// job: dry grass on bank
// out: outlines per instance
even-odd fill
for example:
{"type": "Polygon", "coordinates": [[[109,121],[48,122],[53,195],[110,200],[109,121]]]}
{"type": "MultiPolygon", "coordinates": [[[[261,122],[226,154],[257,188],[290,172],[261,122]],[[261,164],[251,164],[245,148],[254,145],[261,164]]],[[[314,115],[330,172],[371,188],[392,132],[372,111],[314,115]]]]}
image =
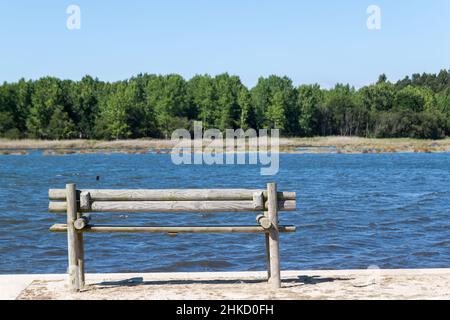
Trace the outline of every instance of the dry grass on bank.
{"type": "MultiPolygon", "coordinates": [[[[300,138],[280,138],[280,151],[292,153],[381,153],[408,152],[450,152],[450,138],[439,140],[420,140],[404,138],[405,139],[374,139],[354,137],[345,137],[334,136],[330,137],[300,138]]],[[[16,140],[0,139],[0,154],[27,154],[26,149],[41,149],[48,150],[47,154],[94,153],[123,152],[124,153],[144,153],[149,151],[166,152],[170,149],[176,146],[176,142],[169,140],[147,139],[105,141],[91,140],[33,140],[29,139],[21,140],[16,140]]],[[[190,146],[190,141],[185,144],[186,147],[190,146]]]]}

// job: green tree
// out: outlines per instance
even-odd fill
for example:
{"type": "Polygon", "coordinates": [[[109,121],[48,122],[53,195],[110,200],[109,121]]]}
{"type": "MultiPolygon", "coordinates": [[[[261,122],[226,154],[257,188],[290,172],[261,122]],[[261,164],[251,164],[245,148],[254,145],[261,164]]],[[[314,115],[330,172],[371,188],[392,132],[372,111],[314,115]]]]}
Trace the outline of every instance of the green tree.
{"type": "Polygon", "coordinates": [[[325,104],[328,122],[326,131],[329,134],[346,136],[359,135],[361,134],[366,126],[364,122],[367,116],[358,95],[356,93],[355,89],[347,85],[338,84],[333,89],[328,91],[325,96],[325,104]],[[329,114],[331,114],[331,120],[329,115],[329,114]]]}
{"type": "Polygon", "coordinates": [[[380,82],[377,84],[364,87],[360,90],[361,98],[365,108],[371,111],[388,111],[392,109],[394,105],[395,101],[395,90],[392,84],[384,82],[380,82]]]}
{"type": "Polygon", "coordinates": [[[241,113],[241,107],[238,102],[238,94],[242,86],[240,79],[236,76],[231,76],[226,73],[216,76],[214,79],[214,85],[216,93],[216,102],[218,110],[220,110],[220,114],[218,119],[216,119],[216,127],[222,130],[239,128],[241,113]]]}
{"type": "Polygon", "coordinates": [[[101,107],[101,113],[99,119],[101,125],[104,125],[104,131],[107,138],[119,139],[124,138],[129,138],[132,134],[132,132],[128,122],[129,112],[132,107],[127,90],[127,83],[123,82],[115,85],[115,89],[101,107]]]}
{"type": "Polygon", "coordinates": [[[281,132],[285,129],[287,121],[285,114],[286,114],[285,107],[285,97],[283,96],[283,92],[279,91],[274,94],[266,111],[266,116],[265,114],[266,122],[266,128],[271,129],[279,129],[281,132]]]}
{"type": "Polygon", "coordinates": [[[27,81],[23,78],[19,80],[17,84],[14,84],[14,109],[12,113],[14,120],[15,124],[15,128],[20,132],[19,136],[22,137],[26,135],[26,131],[27,129],[26,124],[26,120],[28,116],[31,105],[31,96],[33,84],[32,81],[27,81]]]}
{"type": "Polygon", "coordinates": [[[450,93],[441,93],[437,95],[436,96],[436,107],[438,111],[438,112],[442,113],[445,120],[444,123],[444,127],[445,133],[448,137],[450,134],[450,93]]]}
{"type": "Polygon", "coordinates": [[[31,105],[26,122],[27,128],[30,136],[37,138],[50,138],[51,134],[48,127],[53,114],[55,111],[64,110],[64,100],[62,87],[59,79],[50,77],[46,77],[36,81],[34,84],[34,89],[31,98],[31,105]]]}
{"type": "Polygon", "coordinates": [[[266,111],[269,105],[272,94],[269,88],[269,84],[266,78],[260,77],[258,80],[257,85],[251,89],[252,103],[254,107],[256,120],[256,129],[263,128],[266,121],[265,117],[266,111]]]}
{"type": "Polygon", "coordinates": [[[69,88],[70,94],[69,92],[72,108],[71,116],[76,126],[76,135],[80,138],[92,138],[95,134],[94,132],[96,117],[99,112],[99,93],[100,87],[99,80],[86,75],[79,82],[72,84],[69,88]]]}
{"type": "Polygon", "coordinates": [[[252,100],[251,95],[249,91],[246,87],[242,86],[238,93],[237,101],[241,109],[240,124],[240,128],[245,130],[250,129],[254,129],[257,127],[257,123],[256,114],[254,108],[252,104],[252,100]]]}
{"type": "Polygon", "coordinates": [[[173,130],[179,128],[192,129],[193,120],[201,120],[205,129],[215,127],[223,130],[229,128],[279,128],[284,136],[340,135],[353,136],[439,138],[450,134],[450,72],[442,69],[438,74],[418,73],[408,76],[392,85],[383,73],[377,82],[357,90],[347,85],[338,84],[333,89],[323,90],[317,85],[304,85],[294,88],[290,79],[273,75],[258,79],[258,83],[250,90],[242,84],[238,76],[231,76],[226,73],[212,77],[208,75],[198,75],[186,82],[180,75],[158,75],[140,74],[126,81],[106,82],[85,75],[80,81],[62,80],[52,77],[46,77],[34,81],[22,79],[15,83],[3,83],[0,87],[0,136],[12,138],[29,137],[47,139],[90,138],[107,139],[153,137],[169,137],[173,130]]]}
{"type": "Polygon", "coordinates": [[[396,110],[409,110],[413,112],[420,112],[426,110],[434,109],[436,105],[436,101],[433,92],[430,90],[432,89],[409,86],[397,92],[395,100],[395,106],[396,110]]]}
{"type": "Polygon", "coordinates": [[[189,101],[186,92],[186,82],[180,75],[169,75],[167,76],[161,76],[153,77],[148,81],[146,89],[146,102],[155,112],[159,130],[162,136],[166,138],[170,137],[173,130],[177,129],[174,125],[178,125],[181,121],[173,121],[173,118],[191,118],[191,113],[189,109],[189,101]]]}
{"type": "Polygon", "coordinates": [[[4,83],[0,88],[0,135],[5,136],[7,132],[8,132],[16,127],[16,123],[14,117],[14,104],[15,106],[14,98],[14,94],[12,84],[4,83]]]}
{"type": "Polygon", "coordinates": [[[445,138],[445,117],[440,113],[435,112],[431,110],[426,110],[417,114],[415,121],[412,126],[410,136],[414,138],[429,139],[440,139],[445,138]]]}
{"type": "Polygon", "coordinates": [[[299,110],[298,112],[299,116],[298,120],[299,124],[299,134],[303,136],[311,136],[320,134],[319,130],[320,114],[320,105],[323,104],[324,96],[323,92],[318,84],[313,85],[306,85],[300,86],[297,90],[297,102],[299,110]]]}
{"type": "Polygon", "coordinates": [[[7,132],[14,129],[15,127],[14,119],[10,113],[5,111],[0,111],[0,136],[5,136],[7,132]]]}
{"type": "Polygon", "coordinates": [[[47,129],[47,137],[51,139],[71,139],[76,137],[76,133],[75,126],[72,121],[62,107],[58,106],[54,110],[49,122],[47,129]]]}
{"type": "Polygon", "coordinates": [[[216,100],[216,93],[213,79],[208,75],[197,75],[188,81],[187,86],[187,94],[190,106],[196,116],[195,118],[202,122],[204,129],[213,128],[217,120],[220,116],[220,112],[217,107],[216,100]]]}
{"type": "Polygon", "coordinates": [[[394,86],[390,83],[385,81],[379,81],[377,84],[364,87],[360,89],[359,93],[363,110],[366,110],[365,129],[364,136],[368,137],[369,136],[373,135],[373,131],[376,124],[375,122],[378,117],[378,113],[383,112],[390,111],[394,106],[395,102],[396,94],[394,86]]]}
{"type": "Polygon", "coordinates": [[[380,75],[378,79],[377,84],[387,83],[388,81],[388,77],[387,79],[386,73],[385,75],[384,73],[380,75]]]}
{"type": "Polygon", "coordinates": [[[409,137],[411,136],[412,128],[414,121],[415,114],[412,113],[406,110],[401,110],[399,111],[389,111],[391,112],[384,111],[377,113],[376,116],[375,123],[373,131],[376,138],[388,138],[409,137]]]}
{"type": "MultiPolygon", "coordinates": [[[[272,75],[267,78],[260,78],[256,86],[251,90],[253,103],[255,111],[258,127],[273,127],[273,118],[267,118],[268,115],[272,115],[275,109],[278,111],[283,110],[284,114],[281,118],[290,119],[298,119],[297,95],[291,80],[287,77],[280,77],[272,75]],[[282,105],[279,105],[274,109],[274,103],[282,105]],[[276,99],[273,98],[277,95],[276,99]]],[[[282,128],[282,134],[289,135],[294,135],[298,133],[299,129],[298,121],[283,121],[282,128]]]]}

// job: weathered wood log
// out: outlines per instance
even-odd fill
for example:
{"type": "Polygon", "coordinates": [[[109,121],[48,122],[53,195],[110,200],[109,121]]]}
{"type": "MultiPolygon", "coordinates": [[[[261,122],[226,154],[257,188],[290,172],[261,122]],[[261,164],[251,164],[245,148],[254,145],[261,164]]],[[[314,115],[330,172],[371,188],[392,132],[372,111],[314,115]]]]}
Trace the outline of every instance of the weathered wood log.
{"type": "Polygon", "coordinates": [[[272,225],[271,220],[269,218],[264,215],[258,215],[256,218],[257,223],[261,226],[266,230],[270,229],[272,225]]]}
{"type": "MultiPolygon", "coordinates": [[[[270,237],[269,233],[267,233],[264,235],[265,239],[266,257],[266,258],[267,278],[269,282],[271,276],[271,272],[270,267],[271,269],[270,258],[270,237]]],[[[265,210],[264,215],[267,219],[268,217],[268,212],[266,211],[265,210]]],[[[269,220],[270,222],[270,219],[269,220]]]]}
{"type": "MultiPolygon", "coordinates": [[[[139,201],[92,201],[90,210],[79,210],[83,212],[244,212],[261,211],[254,208],[253,201],[139,201]]],[[[278,211],[296,211],[296,200],[283,200],[278,202],[278,211]]],[[[67,204],[64,202],[49,202],[49,212],[64,212],[67,208],[67,204]]],[[[268,207],[268,203],[266,203],[266,210],[268,207]]]]}
{"type": "Polygon", "coordinates": [[[253,197],[253,201],[254,209],[259,211],[264,209],[264,197],[263,192],[254,192],[253,197]]]}
{"type": "MultiPolygon", "coordinates": [[[[186,226],[182,227],[162,226],[153,226],[149,227],[143,226],[119,226],[97,225],[90,225],[78,232],[114,233],[166,233],[170,234],[187,233],[267,233],[268,231],[259,226],[186,226]]],[[[54,224],[49,230],[52,232],[67,232],[67,224],[54,224]]],[[[294,232],[296,230],[295,226],[279,226],[279,232],[287,233],[294,232]]]]}
{"type": "Polygon", "coordinates": [[[267,278],[268,281],[270,281],[271,273],[270,256],[270,237],[269,233],[267,233],[264,235],[265,239],[266,257],[267,278]]]}
{"type": "MultiPolygon", "coordinates": [[[[84,239],[83,234],[78,232],[78,241],[76,249],[78,258],[78,262],[79,274],[78,273],[80,289],[84,287],[85,285],[85,276],[84,269],[85,271],[84,262],[84,239]]],[[[81,217],[81,216],[78,212],[78,217],[77,222],[81,217]]]]}
{"type": "Polygon", "coordinates": [[[77,291],[81,289],[80,280],[80,271],[79,264],[80,254],[79,250],[80,242],[80,234],[78,234],[74,226],[74,223],[77,218],[76,186],[73,184],[68,184],[66,187],[66,193],[67,197],[66,201],[67,205],[67,228],[68,250],[68,265],[69,283],[69,287],[71,291],[77,291]]]}
{"type": "Polygon", "coordinates": [[[278,219],[277,196],[276,183],[270,183],[267,185],[268,193],[268,218],[270,219],[272,226],[269,230],[270,264],[270,276],[269,283],[273,288],[277,289],[281,287],[280,265],[279,250],[279,232],[278,219]]]}
{"type": "MultiPolygon", "coordinates": [[[[79,194],[89,193],[92,201],[208,201],[231,200],[253,200],[253,194],[256,192],[263,192],[264,197],[267,199],[267,191],[263,190],[241,189],[170,189],[164,190],[140,189],[122,190],[100,189],[82,189],[79,194]]],[[[49,200],[65,200],[66,196],[64,189],[49,189],[49,200]]],[[[279,192],[278,200],[295,200],[296,196],[295,192],[279,192]]]]}
{"type": "Polygon", "coordinates": [[[81,192],[80,197],[80,210],[87,211],[89,211],[91,207],[91,200],[90,193],[88,192],[81,192]]]}
{"type": "Polygon", "coordinates": [[[67,210],[67,203],[65,202],[50,202],[49,205],[49,212],[56,213],[62,212],[66,212],[67,210]]]}
{"type": "Polygon", "coordinates": [[[80,230],[84,229],[89,223],[91,219],[92,218],[88,215],[83,215],[75,221],[74,224],[75,229],[80,230]]]}

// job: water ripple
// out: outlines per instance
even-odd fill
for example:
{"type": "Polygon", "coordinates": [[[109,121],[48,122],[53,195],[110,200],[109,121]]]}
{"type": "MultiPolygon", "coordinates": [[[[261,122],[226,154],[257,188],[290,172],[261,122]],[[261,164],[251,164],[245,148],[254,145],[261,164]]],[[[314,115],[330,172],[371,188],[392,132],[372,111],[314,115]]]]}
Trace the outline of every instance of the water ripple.
{"type": "MultiPolygon", "coordinates": [[[[298,192],[298,212],[282,213],[281,222],[297,225],[297,233],[281,235],[281,256],[283,269],[351,269],[377,265],[381,268],[431,268],[450,267],[450,154],[341,155],[337,154],[305,155],[280,155],[280,173],[274,177],[262,177],[258,166],[176,166],[171,163],[170,156],[153,154],[139,155],[114,154],[108,155],[74,155],[47,157],[34,153],[20,157],[0,156],[0,273],[38,273],[65,272],[67,264],[65,234],[50,234],[47,229],[52,223],[64,223],[65,216],[47,213],[48,188],[61,188],[68,182],[74,182],[82,188],[260,188],[270,181],[277,181],[279,189],[298,192]]],[[[205,271],[259,270],[265,269],[264,237],[260,235],[180,235],[176,237],[150,234],[85,234],[86,268],[88,272],[205,271]]],[[[255,214],[215,214],[93,214],[93,221],[97,223],[143,225],[163,225],[254,224],[255,214]]]]}

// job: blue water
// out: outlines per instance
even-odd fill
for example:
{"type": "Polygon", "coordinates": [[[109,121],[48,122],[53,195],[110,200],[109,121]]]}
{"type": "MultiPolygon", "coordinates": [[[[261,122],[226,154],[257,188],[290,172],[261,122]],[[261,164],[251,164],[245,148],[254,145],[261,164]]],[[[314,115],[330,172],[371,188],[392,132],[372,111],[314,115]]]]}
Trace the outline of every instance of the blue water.
{"type": "MultiPolygon", "coordinates": [[[[281,223],[297,225],[297,233],[281,235],[282,269],[336,269],[365,268],[374,265],[384,268],[450,268],[450,154],[280,155],[280,173],[273,177],[261,177],[259,168],[254,166],[177,166],[172,164],[169,155],[88,155],[42,156],[39,152],[26,156],[0,156],[0,273],[65,273],[67,255],[65,234],[48,233],[48,227],[55,223],[63,223],[65,217],[48,213],[48,188],[63,188],[67,182],[75,182],[80,188],[264,188],[266,182],[277,181],[280,190],[296,191],[298,196],[298,211],[282,213],[281,223]]],[[[245,234],[180,235],[174,238],[163,234],[85,234],[86,272],[210,271],[263,270],[265,266],[263,235],[245,234]]],[[[255,224],[255,213],[227,213],[220,214],[94,214],[93,221],[98,224],[167,225],[255,224]]]]}

